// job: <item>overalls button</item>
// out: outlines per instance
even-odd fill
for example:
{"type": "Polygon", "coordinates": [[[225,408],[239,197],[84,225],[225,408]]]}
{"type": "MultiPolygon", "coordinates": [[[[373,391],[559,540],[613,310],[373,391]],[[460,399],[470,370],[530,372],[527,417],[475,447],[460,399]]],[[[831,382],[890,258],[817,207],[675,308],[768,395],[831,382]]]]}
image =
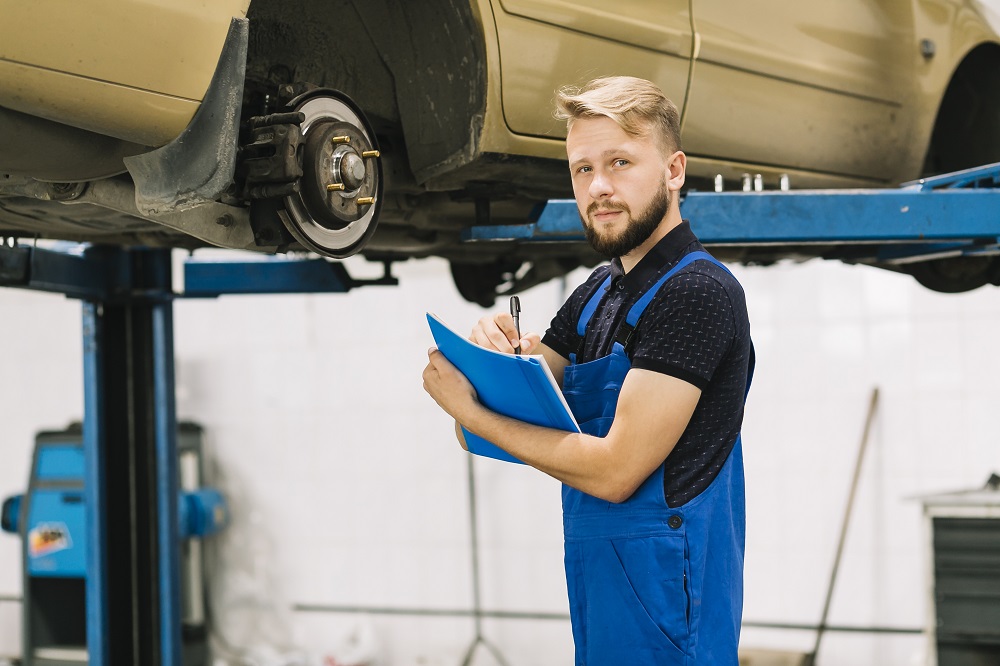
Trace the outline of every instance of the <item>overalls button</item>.
{"type": "Polygon", "coordinates": [[[683,521],[679,515],[671,515],[667,521],[668,526],[674,529],[678,529],[682,525],[683,521]]]}

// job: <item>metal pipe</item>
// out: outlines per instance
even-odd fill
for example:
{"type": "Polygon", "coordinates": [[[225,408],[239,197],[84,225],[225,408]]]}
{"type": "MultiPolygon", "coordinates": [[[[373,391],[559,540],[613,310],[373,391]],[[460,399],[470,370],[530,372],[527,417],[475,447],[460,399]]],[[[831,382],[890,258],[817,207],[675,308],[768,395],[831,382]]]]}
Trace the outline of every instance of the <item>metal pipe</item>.
{"type": "Polygon", "coordinates": [[[82,308],[84,391],[83,439],[85,462],[85,511],[87,526],[86,632],[89,663],[99,666],[106,666],[109,658],[109,622],[107,581],[108,573],[106,548],[107,516],[106,510],[107,494],[104,486],[106,445],[105,412],[107,406],[102,388],[105,384],[104,369],[104,353],[105,325],[103,319],[103,304],[85,301],[82,308]]]}
{"type": "Polygon", "coordinates": [[[838,572],[859,482],[863,462],[869,439],[871,428],[878,406],[878,388],[874,387],[872,391],[867,415],[857,456],[846,508],[844,514],[829,583],[813,649],[808,659],[807,666],[814,666],[817,656],[829,613],[838,572]]]}
{"type": "MultiPolygon", "coordinates": [[[[894,627],[827,625],[821,628],[828,632],[866,633],[877,634],[894,634],[917,635],[926,633],[923,628],[894,627]]],[[[782,629],[792,630],[815,631],[820,629],[820,625],[774,622],[743,621],[742,626],[746,628],[782,629]]]]}
{"type": "Polygon", "coordinates": [[[497,648],[483,636],[481,622],[482,617],[480,589],[478,538],[474,460],[473,455],[469,454],[467,458],[469,504],[470,518],[471,557],[473,584],[473,615],[475,623],[475,636],[466,653],[461,666],[470,666],[477,646],[481,644],[489,651],[501,666],[507,666],[507,662],[497,648]]]}
{"type": "Polygon", "coordinates": [[[552,613],[521,611],[497,611],[466,609],[399,608],[387,607],[352,606],[313,604],[296,604],[291,608],[297,612],[344,614],[356,614],[391,615],[421,617],[482,617],[498,619],[537,620],[549,620],[570,621],[569,613],[552,613]]]}
{"type": "MultiPolygon", "coordinates": [[[[397,607],[360,606],[316,604],[294,604],[292,608],[293,612],[343,614],[362,614],[419,617],[472,617],[477,615],[481,617],[495,619],[570,621],[569,613],[489,610],[430,608],[413,607],[409,608],[397,607]]],[[[827,625],[824,630],[830,632],[915,635],[926,633],[924,628],[900,627],[827,625]]],[[[745,628],[777,629],[810,631],[817,631],[819,625],[785,622],[745,621],[741,624],[745,628]]]]}

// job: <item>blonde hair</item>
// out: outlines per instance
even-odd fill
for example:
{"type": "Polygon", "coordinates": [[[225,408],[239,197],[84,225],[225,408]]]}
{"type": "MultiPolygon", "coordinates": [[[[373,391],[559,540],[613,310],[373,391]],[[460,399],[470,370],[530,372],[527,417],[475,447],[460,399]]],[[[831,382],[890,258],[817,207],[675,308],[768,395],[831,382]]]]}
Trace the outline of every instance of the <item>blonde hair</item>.
{"type": "Polygon", "coordinates": [[[567,86],[557,92],[555,117],[566,122],[569,130],[577,119],[604,116],[616,122],[627,135],[634,137],[646,136],[651,127],[668,153],[681,149],[680,134],[680,115],[676,106],[654,83],[644,79],[628,76],[611,76],[594,79],[581,88],[567,86]]]}

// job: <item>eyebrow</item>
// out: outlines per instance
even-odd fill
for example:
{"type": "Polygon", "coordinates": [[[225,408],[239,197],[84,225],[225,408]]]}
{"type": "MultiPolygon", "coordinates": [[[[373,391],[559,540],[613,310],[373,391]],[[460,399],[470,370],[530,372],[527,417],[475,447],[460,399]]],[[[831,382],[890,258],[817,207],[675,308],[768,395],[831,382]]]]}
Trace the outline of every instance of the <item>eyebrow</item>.
{"type": "MultiPolygon", "coordinates": [[[[615,148],[613,149],[609,149],[602,152],[599,157],[603,159],[606,159],[619,154],[631,158],[635,157],[632,152],[621,148],[615,148]]],[[[592,161],[584,157],[582,157],[571,161],[569,163],[571,167],[583,162],[587,162],[592,161]]]]}

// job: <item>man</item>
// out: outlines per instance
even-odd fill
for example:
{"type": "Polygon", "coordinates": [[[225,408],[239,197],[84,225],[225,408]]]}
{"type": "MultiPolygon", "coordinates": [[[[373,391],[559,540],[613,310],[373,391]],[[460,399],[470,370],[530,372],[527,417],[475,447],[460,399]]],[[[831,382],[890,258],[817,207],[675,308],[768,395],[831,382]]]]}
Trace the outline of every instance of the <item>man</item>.
{"type": "Polygon", "coordinates": [[[612,261],[596,269],[559,310],[542,340],[536,333],[519,337],[509,313],[481,319],[471,334],[477,344],[510,354],[518,343],[524,353],[541,353],[557,378],[583,432],[570,433],[537,427],[496,414],[479,404],[469,382],[435,349],[423,374],[425,390],[462,426],[562,482],[566,570],[577,665],[604,666],[619,664],[735,665],[741,617],[745,513],[740,425],[754,359],[743,291],[733,275],[707,254],[679,213],[678,194],[685,181],[686,156],[680,149],[678,110],[653,83],[630,77],[607,77],[558,95],[559,116],[568,120],[567,152],[574,193],[589,242],[612,261]]]}

